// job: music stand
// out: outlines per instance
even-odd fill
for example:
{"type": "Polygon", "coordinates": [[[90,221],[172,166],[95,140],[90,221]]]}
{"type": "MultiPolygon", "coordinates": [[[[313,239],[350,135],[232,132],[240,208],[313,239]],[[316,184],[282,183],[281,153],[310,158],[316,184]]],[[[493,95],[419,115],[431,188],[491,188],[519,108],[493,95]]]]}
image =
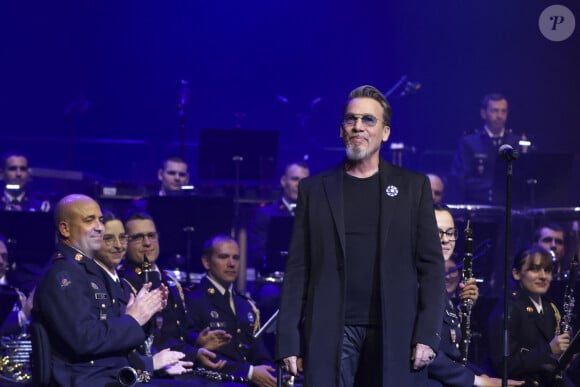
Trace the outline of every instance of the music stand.
{"type": "Polygon", "coordinates": [[[268,226],[266,249],[266,258],[262,268],[261,273],[266,274],[277,272],[283,272],[285,269],[286,262],[294,221],[294,217],[290,216],[274,216],[270,218],[268,226]]]}
{"type": "Polygon", "coordinates": [[[25,263],[29,263],[36,264],[42,267],[49,261],[50,255],[54,252],[55,244],[55,230],[53,214],[41,212],[28,212],[0,211],[0,233],[4,235],[8,240],[9,260],[19,265],[25,263]]]}
{"type": "Polygon", "coordinates": [[[278,150],[278,142],[279,132],[271,130],[235,129],[201,129],[200,134],[199,147],[198,176],[200,180],[211,180],[234,181],[245,181],[268,182],[274,181],[278,150]],[[236,170],[235,157],[241,157],[239,165],[239,176],[236,176],[236,170]]]}
{"type": "Polygon", "coordinates": [[[152,215],[159,233],[160,247],[163,258],[174,258],[179,255],[184,260],[172,262],[173,266],[189,273],[194,272],[198,273],[206,270],[202,267],[201,258],[203,245],[206,240],[218,234],[230,234],[232,227],[232,217],[233,211],[232,198],[222,197],[189,196],[177,197],[157,197],[149,197],[147,204],[147,212],[152,215]]]}
{"type": "Polygon", "coordinates": [[[5,321],[8,315],[10,314],[19,298],[17,293],[15,291],[2,289],[0,292],[0,324],[5,321]]]}
{"type": "Polygon", "coordinates": [[[580,333],[578,331],[570,343],[568,347],[560,357],[559,356],[558,362],[560,366],[560,369],[565,370],[568,365],[573,358],[575,354],[580,352],[580,333]]]}
{"type": "Polygon", "coordinates": [[[516,202],[528,204],[532,206],[547,206],[551,207],[575,205],[571,196],[573,182],[572,180],[574,160],[574,154],[570,153],[532,153],[528,154],[523,154],[518,161],[518,167],[514,172],[514,201],[516,202]]]}

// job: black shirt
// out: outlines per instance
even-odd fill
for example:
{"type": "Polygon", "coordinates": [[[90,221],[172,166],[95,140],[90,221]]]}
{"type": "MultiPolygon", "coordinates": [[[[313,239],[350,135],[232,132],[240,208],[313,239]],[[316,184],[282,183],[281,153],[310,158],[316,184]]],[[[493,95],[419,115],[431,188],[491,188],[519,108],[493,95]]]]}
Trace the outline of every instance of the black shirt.
{"type": "Polygon", "coordinates": [[[376,174],[368,178],[357,178],[344,173],[344,196],[346,247],[346,274],[345,325],[379,325],[381,321],[378,248],[379,238],[380,188],[379,175],[376,174]]]}

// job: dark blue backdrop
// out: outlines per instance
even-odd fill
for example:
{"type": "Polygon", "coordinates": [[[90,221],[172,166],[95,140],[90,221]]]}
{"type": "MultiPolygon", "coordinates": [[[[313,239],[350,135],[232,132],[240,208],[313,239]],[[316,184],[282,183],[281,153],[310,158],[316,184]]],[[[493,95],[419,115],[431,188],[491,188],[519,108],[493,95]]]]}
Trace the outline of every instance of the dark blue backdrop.
{"type": "MultiPolygon", "coordinates": [[[[418,152],[407,161],[417,169],[446,170],[459,135],[480,125],[478,108],[482,94],[499,90],[510,99],[510,126],[534,139],[538,149],[551,152],[576,152],[577,104],[580,99],[580,38],[577,30],[567,41],[557,43],[546,40],[537,28],[540,12],[552,2],[516,0],[422,2],[350,1],[215,1],[211,0],[26,2],[10,0],[0,3],[1,65],[0,123],[2,140],[0,151],[15,147],[28,151],[33,165],[87,171],[108,179],[152,180],[161,154],[177,150],[180,133],[177,105],[181,78],[189,81],[191,94],[187,107],[186,136],[188,156],[195,169],[197,140],[201,127],[238,127],[281,130],[281,159],[297,158],[308,152],[316,170],[335,162],[343,155],[327,148],[339,146],[338,127],[341,105],[348,90],[368,82],[386,91],[404,75],[423,85],[417,94],[391,101],[394,109],[391,141],[413,145],[418,152]],[[443,157],[424,157],[425,152],[443,153],[443,157]],[[322,98],[311,110],[308,105],[316,98],[322,98]],[[120,138],[137,141],[116,144],[120,138]]],[[[580,16],[578,1],[559,1],[580,16]]]]}

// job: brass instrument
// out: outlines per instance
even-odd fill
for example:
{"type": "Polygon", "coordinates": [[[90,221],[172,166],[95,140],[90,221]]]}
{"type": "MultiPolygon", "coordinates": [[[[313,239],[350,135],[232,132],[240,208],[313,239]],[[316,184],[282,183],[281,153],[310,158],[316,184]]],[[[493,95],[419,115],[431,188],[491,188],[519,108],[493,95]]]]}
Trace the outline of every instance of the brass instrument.
{"type": "MultiPolygon", "coordinates": [[[[461,330],[462,336],[460,348],[462,363],[466,364],[468,360],[469,347],[471,340],[471,313],[474,301],[470,298],[462,300],[461,307],[461,330]]],[[[465,250],[463,262],[462,281],[465,283],[473,277],[472,263],[473,255],[473,230],[471,227],[470,222],[468,219],[465,231],[465,250]]]]}

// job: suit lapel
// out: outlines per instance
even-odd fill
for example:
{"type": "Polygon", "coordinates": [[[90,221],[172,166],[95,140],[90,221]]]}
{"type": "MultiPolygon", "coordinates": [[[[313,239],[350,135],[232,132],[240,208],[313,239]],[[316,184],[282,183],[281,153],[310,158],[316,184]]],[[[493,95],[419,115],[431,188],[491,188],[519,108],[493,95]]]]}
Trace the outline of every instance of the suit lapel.
{"type": "Polygon", "coordinates": [[[323,184],[325,192],[330,208],[336,231],[339,237],[341,249],[340,257],[344,260],[345,248],[345,236],[344,213],[343,179],[342,166],[341,168],[337,168],[330,174],[323,177],[323,184]]]}
{"type": "Polygon", "coordinates": [[[402,192],[401,177],[394,168],[381,158],[379,167],[380,179],[380,193],[381,197],[380,210],[380,249],[379,256],[382,256],[384,251],[387,251],[387,237],[394,213],[394,210],[399,202],[398,197],[406,192],[402,192]]]}

